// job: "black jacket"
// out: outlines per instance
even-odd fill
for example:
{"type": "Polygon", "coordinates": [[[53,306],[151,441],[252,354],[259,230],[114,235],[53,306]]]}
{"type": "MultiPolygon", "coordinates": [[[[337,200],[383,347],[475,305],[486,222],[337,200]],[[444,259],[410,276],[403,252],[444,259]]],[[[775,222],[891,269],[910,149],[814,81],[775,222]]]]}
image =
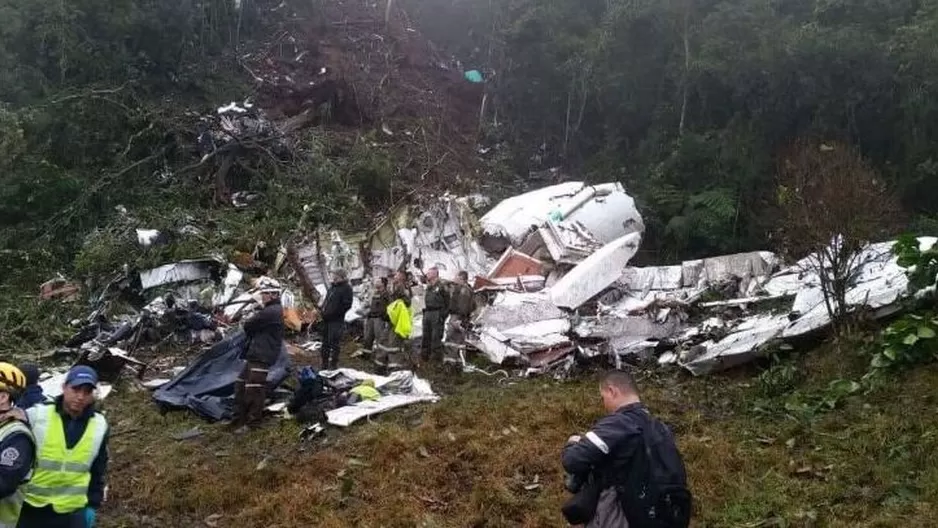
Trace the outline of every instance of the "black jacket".
{"type": "Polygon", "coordinates": [[[243,324],[247,339],[247,346],[245,356],[246,361],[261,363],[270,367],[276,362],[282,349],[284,336],[283,310],[280,302],[275,300],[270,303],[243,324]]]}
{"type": "MultiPolygon", "coordinates": [[[[35,458],[35,444],[29,436],[25,433],[13,433],[0,443],[0,451],[4,456],[3,461],[0,465],[0,499],[4,499],[14,494],[24,481],[32,469],[35,458]]],[[[0,423],[0,429],[11,424],[12,421],[0,423]]]]}
{"type": "Polygon", "coordinates": [[[565,447],[562,454],[562,465],[568,474],[584,477],[592,473],[598,480],[602,488],[618,485],[625,481],[636,450],[642,446],[641,430],[635,424],[641,422],[628,415],[632,413],[648,413],[642,403],[635,403],[623,407],[615,412],[600,419],[578,442],[565,447]]]}
{"type": "Polygon", "coordinates": [[[339,283],[334,283],[328,290],[322,309],[322,317],[324,322],[344,322],[347,311],[351,308],[353,301],[353,291],[347,280],[339,283]]]}

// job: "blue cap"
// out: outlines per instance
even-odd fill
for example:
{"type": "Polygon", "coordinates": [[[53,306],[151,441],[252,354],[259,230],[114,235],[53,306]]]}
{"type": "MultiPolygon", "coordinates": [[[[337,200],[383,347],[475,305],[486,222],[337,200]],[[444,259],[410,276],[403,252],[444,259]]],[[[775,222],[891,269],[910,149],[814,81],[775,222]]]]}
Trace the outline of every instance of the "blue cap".
{"type": "Polygon", "coordinates": [[[98,382],[98,376],[96,372],[92,367],[85,365],[74,366],[67,374],[65,381],[65,385],[72,387],[77,387],[85,385],[91,385],[92,387],[96,387],[98,382]]]}

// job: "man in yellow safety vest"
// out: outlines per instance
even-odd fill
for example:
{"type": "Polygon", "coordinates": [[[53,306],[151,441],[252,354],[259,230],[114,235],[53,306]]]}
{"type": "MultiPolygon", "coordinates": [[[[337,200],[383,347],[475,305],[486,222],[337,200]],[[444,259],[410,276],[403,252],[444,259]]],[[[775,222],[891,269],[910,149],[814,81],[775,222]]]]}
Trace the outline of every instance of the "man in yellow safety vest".
{"type": "Polygon", "coordinates": [[[27,411],[28,420],[36,441],[36,467],[31,480],[24,486],[25,500],[17,528],[93,528],[97,511],[104,498],[108,456],[107,443],[109,427],[105,418],[94,410],[94,394],[98,381],[97,371],[88,366],[81,365],[72,368],[66,376],[62,394],[53,403],[35,406],[27,411]]]}
{"type": "MultiPolygon", "coordinates": [[[[29,427],[21,419],[10,419],[0,422],[0,528],[14,528],[17,524],[24,500],[23,485],[29,478],[34,465],[35,455],[35,442],[29,427]]],[[[26,378],[20,369],[10,363],[2,362],[0,366],[0,413],[6,413],[11,410],[16,399],[21,396],[26,386],[26,378]]]]}

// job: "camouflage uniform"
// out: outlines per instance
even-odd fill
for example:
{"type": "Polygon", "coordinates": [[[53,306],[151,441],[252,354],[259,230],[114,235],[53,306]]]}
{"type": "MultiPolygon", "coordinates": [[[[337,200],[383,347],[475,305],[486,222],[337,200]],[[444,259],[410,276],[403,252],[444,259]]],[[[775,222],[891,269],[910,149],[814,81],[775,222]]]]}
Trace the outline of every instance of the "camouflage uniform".
{"type": "Polygon", "coordinates": [[[465,350],[465,343],[474,305],[473,291],[467,285],[455,283],[451,287],[450,302],[450,314],[447,321],[444,345],[445,354],[444,363],[461,364],[460,352],[465,350]]]}
{"type": "Polygon", "coordinates": [[[446,287],[439,281],[434,284],[427,286],[425,296],[425,307],[423,311],[422,324],[423,333],[421,347],[421,359],[425,361],[433,359],[442,360],[442,341],[445,321],[448,314],[449,302],[449,296],[446,287]]]}
{"type": "Polygon", "coordinates": [[[387,308],[390,303],[390,296],[388,292],[384,291],[379,292],[377,290],[372,296],[368,312],[364,324],[364,337],[362,343],[364,353],[371,353],[375,342],[379,344],[385,340],[385,334],[388,330],[389,324],[387,312],[387,308]]]}
{"type": "MultiPolygon", "coordinates": [[[[382,339],[376,342],[376,347],[375,362],[380,368],[392,371],[397,370],[404,367],[404,349],[406,345],[406,340],[400,336],[388,325],[385,333],[382,339]]],[[[394,283],[391,287],[389,298],[389,304],[396,300],[402,300],[410,307],[412,298],[412,294],[409,288],[405,285],[394,283]]]]}

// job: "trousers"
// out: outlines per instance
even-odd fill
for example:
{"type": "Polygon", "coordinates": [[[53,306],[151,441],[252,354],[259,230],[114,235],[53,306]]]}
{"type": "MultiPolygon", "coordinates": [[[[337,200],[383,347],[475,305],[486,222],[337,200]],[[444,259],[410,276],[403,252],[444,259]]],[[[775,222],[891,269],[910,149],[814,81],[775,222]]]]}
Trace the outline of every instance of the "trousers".
{"type": "Polygon", "coordinates": [[[442,351],[443,345],[442,340],[444,327],[443,312],[438,311],[424,311],[422,321],[421,359],[427,361],[431,359],[442,360],[442,351]]]}
{"type": "Polygon", "coordinates": [[[443,360],[444,363],[462,364],[460,352],[464,350],[466,341],[468,324],[468,317],[453,314],[447,319],[446,326],[446,332],[444,338],[444,350],[445,354],[443,360]]]}
{"type": "Polygon", "coordinates": [[[335,322],[324,322],[323,346],[321,350],[321,368],[325,370],[333,370],[338,368],[339,357],[342,337],[344,333],[345,325],[344,321],[339,321],[335,322]]]}
{"type": "Polygon", "coordinates": [[[397,370],[404,367],[404,348],[406,340],[400,336],[392,329],[388,328],[384,335],[384,337],[376,346],[376,352],[374,362],[378,367],[390,370],[397,370]]]}
{"type": "Polygon", "coordinates": [[[24,502],[16,528],[87,528],[83,509],[78,511],[66,514],[58,514],[50,507],[36,508],[24,502]]]}
{"type": "Polygon", "coordinates": [[[381,344],[384,339],[389,324],[384,318],[378,317],[370,317],[364,320],[364,334],[362,344],[363,351],[372,351],[375,343],[381,344]]]}
{"type": "Polygon", "coordinates": [[[234,425],[255,425],[261,422],[263,415],[263,410],[266,399],[266,382],[270,367],[262,363],[248,361],[235,383],[235,398],[234,425]]]}

